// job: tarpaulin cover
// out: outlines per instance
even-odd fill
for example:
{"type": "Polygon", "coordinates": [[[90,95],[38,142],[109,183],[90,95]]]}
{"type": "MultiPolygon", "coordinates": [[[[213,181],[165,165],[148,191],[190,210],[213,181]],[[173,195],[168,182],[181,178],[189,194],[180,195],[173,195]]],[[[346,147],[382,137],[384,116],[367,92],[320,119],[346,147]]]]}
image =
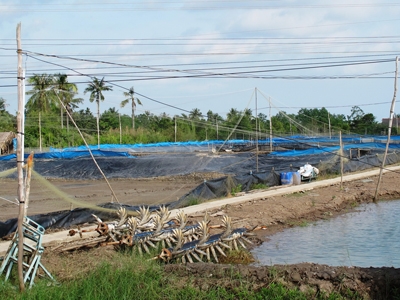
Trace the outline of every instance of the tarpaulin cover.
{"type": "MultiPolygon", "coordinates": [[[[224,197],[231,193],[232,189],[240,184],[241,186],[241,191],[246,191],[250,189],[252,184],[263,183],[269,186],[280,185],[279,174],[272,171],[267,174],[262,173],[252,174],[247,174],[234,177],[228,176],[204,182],[190,192],[174,202],[165,204],[169,209],[175,209],[185,207],[189,205],[191,200],[195,200],[199,203],[212,199],[224,197]]],[[[28,216],[34,221],[44,227],[45,229],[66,228],[86,223],[93,223],[95,220],[92,214],[94,214],[104,221],[116,219],[116,213],[104,212],[86,208],[76,208],[78,209],[60,211],[37,215],[28,216]]],[[[0,238],[13,233],[17,227],[17,217],[0,223],[0,238]]],[[[140,206],[134,206],[112,203],[100,205],[98,207],[110,208],[116,210],[121,206],[125,208],[129,211],[135,211],[139,210],[140,206]]],[[[160,206],[149,206],[150,211],[158,210],[160,206]]]]}
{"type": "Polygon", "coordinates": [[[252,185],[262,183],[269,187],[280,185],[280,174],[273,171],[268,172],[263,172],[252,174],[246,174],[235,176],[228,176],[213,180],[205,181],[193,190],[182,197],[177,201],[169,204],[169,209],[174,209],[184,207],[190,205],[193,200],[198,204],[207,200],[225,197],[230,194],[231,194],[234,188],[240,187],[240,191],[249,191],[252,187],[252,185]]]}
{"type": "MultiPolygon", "coordinates": [[[[133,159],[126,152],[94,150],[97,154],[105,154],[95,158],[107,178],[144,178],[214,172],[227,175],[218,179],[205,181],[193,190],[177,201],[169,204],[170,208],[180,208],[195,202],[199,202],[226,196],[240,185],[243,191],[249,190],[253,184],[262,183],[272,187],[279,184],[280,172],[295,171],[307,163],[317,167],[322,172],[340,173],[339,147],[315,147],[307,150],[282,151],[271,154],[241,153],[234,153],[214,154],[210,152],[150,153],[133,159]],[[255,172],[257,168],[259,172],[255,172]]],[[[101,178],[102,176],[91,158],[83,157],[43,158],[35,155],[35,171],[48,178],[91,179],[101,178]]],[[[345,145],[345,152],[344,169],[345,173],[381,166],[385,147],[385,143],[364,143],[345,145]],[[369,149],[366,155],[349,159],[349,148],[369,149]]],[[[75,209],[71,211],[58,212],[37,216],[31,218],[46,228],[62,228],[93,221],[92,211],[87,209],[75,209]]],[[[398,151],[398,137],[394,137],[385,164],[388,165],[400,162],[400,151],[398,151]]],[[[15,221],[9,220],[0,224],[0,235],[3,236],[15,231],[15,221]]],[[[16,168],[16,162],[0,160],[0,171],[16,168]]],[[[57,154],[70,153],[67,151],[53,151],[57,154]]],[[[86,151],[73,151],[79,155],[86,151]]],[[[103,217],[115,219],[115,215],[103,217]]],[[[15,173],[9,177],[17,177],[15,173]]],[[[287,139],[281,142],[287,144],[287,139]]],[[[95,213],[103,216],[100,212],[95,213]]]]}
{"type": "MultiPolygon", "coordinates": [[[[95,218],[91,215],[94,214],[104,221],[116,219],[116,213],[106,212],[85,208],[75,208],[77,209],[60,211],[43,214],[29,216],[29,218],[42,226],[46,229],[65,228],[69,228],[76,225],[87,223],[95,223],[95,218]]],[[[0,223],[0,238],[11,234],[16,231],[18,219],[14,218],[0,223]]],[[[113,203],[108,203],[101,205],[98,207],[113,209],[117,211],[120,206],[124,207],[128,211],[137,211],[140,206],[132,206],[113,203]]],[[[148,210],[153,211],[159,208],[159,206],[150,206],[148,210]]]]}
{"type": "MultiPolygon", "coordinates": [[[[79,151],[72,151],[52,152],[34,153],[34,159],[71,159],[85,157],[90,157],[90,154],[88,150],[81,150],[79,151]]],[[[96,157],[129,157],[134,158],[129,153],[125,152],[110,151],[96,150],[91,150],[92,154],[96,157]]],[[[14,152],[14,154],[4,155],[6,156],[0,156],[0,161],[6,161],[15,160],[17,156],[14,152]]],[[[26,159],[30,154],[25,154],[26,159]]]]}

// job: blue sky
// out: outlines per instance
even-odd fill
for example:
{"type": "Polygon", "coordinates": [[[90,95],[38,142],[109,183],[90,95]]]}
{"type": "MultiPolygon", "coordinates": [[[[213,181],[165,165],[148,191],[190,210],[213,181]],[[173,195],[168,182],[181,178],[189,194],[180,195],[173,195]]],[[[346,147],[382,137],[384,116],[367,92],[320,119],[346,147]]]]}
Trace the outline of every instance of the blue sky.
{"type": "Polygon", "coordinates": [[[67,73],[70,81],[76,83],[84,102],[80,108],[88,107],[95,113],[95,104],[88,101],[89,95],[82,94],[91,76],[104,77],[113,87],[113,91],[104,93],[106,99],[101,104],[101,111],[113,107],[123,114],[130,114],[130,107],[121,108],[120,103],[124,99],[123,92],[133,86],[143,105],[136,108],[138,114],[147,110],[157,115],[165,112],[172,117],[199,107],[204,115],[210,110],[225,117],[230,108],[255,110],[254,89],[258,89],[257,100],[258,111],[267,114],[270,98],[273,116],[280,110],[296,114],[300,108],[327,108],[331,113],[349,115],[352,106],[359,106],[366,113],[372,113],[379,119],[388,117],[394,90],[395,60],[400,51],[400,1],[300,1],[248,0],[178,1],[168,0],[146,1],[26,1],[0,0],[0,97],[6,99],[9,111],[14,113],[17,108],[16,66],[16,25],[21,22],[22,29],[22,48],[28,55],[23,56],[27,75],[46,73],[67,73]]]}

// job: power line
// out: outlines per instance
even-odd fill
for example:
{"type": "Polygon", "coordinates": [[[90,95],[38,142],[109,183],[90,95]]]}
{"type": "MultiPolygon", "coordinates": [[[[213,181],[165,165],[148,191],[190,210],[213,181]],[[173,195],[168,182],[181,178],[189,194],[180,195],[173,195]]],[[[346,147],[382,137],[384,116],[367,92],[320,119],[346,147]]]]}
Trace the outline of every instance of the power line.
{"type": "MultiPolygon", "coordinates": [[[[214,73],[206,72],[208,73],[186,75],[182,76],[172,76],[152,78],[146,78],[147,80],[154,79],[164,79],[197,77],[201,77],[218,76],[218,77],[225,76],[231,77],[237,75],[261,73],[270,72],[303,70],[321,68],[327,68],[349,66],[359,65],[366,64],[373,64],[382,63],[393,62],[394,59],[380,59],[378,60],[359,61],[349,62],[329,62],[325,64],[318,64],[314,65],[311,63],[306,66],[299,66],[294,64],[286,65],[281,65],[286,67],[284,68],[277,68],[274,66],[270,66],[276,68],[274,69],[236,72],[214,73]]],[[[195,71],[200,71],[204,72],[204,70],[195,70],[163,69],[146,66],[131,65],[118,63],[114,63],[100,60],[91,60],[66,56],[52,55],[45,54],[33,52],[27,52],[26,55],[35,59],[41,60],[34,56],[40,56],[63,59],[81,61],[104,64],[131,67],[144,69],[148,70],[157,71],[185,73],[189,73],[195,71]]]]}

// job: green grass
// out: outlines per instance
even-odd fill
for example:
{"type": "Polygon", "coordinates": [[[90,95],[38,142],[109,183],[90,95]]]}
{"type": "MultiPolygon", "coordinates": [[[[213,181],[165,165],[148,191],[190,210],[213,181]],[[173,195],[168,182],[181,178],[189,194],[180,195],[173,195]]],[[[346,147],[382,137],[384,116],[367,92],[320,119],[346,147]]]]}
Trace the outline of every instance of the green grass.
{"type": "MultiPolygon", "coordinates": [[[[150,299],[154,300],[161,299],[250,299],[310,299],[311,294],[305,294],[296,289],[290,289],[280,284],[272,282],[262,287],[257,288],[236,274],[231,274],[232,278],[225,278],[233,283],[227,287],[218,286],[211,281],[207,283],[207,278],[203,278],[200,284],[194,284],[200,280],[189,276],[180,276],[164,272],[162,265],[143,257],[120,254],[115,261],[103,263],[89,272],[83,272],[78,277],[71,280],[66,280],[57,286],[44,279],[37,279],[34,287],[21,294],[16,287],[7,282],[0,285],[1,299],[35,299],[39,300],[54,299],[72,300],[79,299],[119,299],[150,299]]],[[[312,295],[312,299],[343,299],[338,295],[331,294],[328,298],[326,296],[312,295]]]]}
{"type": "Polygon", "coordinates": [[[190,198],[188,201],[187,206],[191,206],[198,205],[200,202],[201,201],[197,198],[190,198]]]}
{"type": "Polygon", "coordinates": [[[294,227],[306,227],[310,225],[310,223],[309,222],[305,220],[299,221],[295,220],[297,221],[288,221],[287,224],[294,227]]]}
{"type": "Polygon", "coordinates": [[[257,184],[252,184],[250,188],[250,190],[261,189],[268,189],[269,187],[269,186],[263,183],[255,183],[257,184]]]}
{"type": "Polygon", "coordinates": [[[231,191],[231,195],[234,196],[238,193],[242,191],[242,186],[243,185],[239,184],[238,185],[232,188],[231,191]]]}
{"type": "Polygon", "coordinates": [[[292,197],[296,198],[301,197],[307,194],[307,192],[293,192],[295,193],[288,194],[283,197],[289,198],[293,198],[292,197]]]}

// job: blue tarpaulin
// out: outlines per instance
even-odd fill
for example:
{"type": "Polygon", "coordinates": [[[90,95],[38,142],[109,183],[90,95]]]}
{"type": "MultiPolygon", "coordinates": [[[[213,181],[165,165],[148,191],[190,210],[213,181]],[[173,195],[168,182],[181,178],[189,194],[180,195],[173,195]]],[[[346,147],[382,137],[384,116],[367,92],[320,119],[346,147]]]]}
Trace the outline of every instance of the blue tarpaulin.
{"type": "MultiPolygon", "coordinates": [[[[89,157],[90,155],[89,150],[82,150],[80,151],[69,151],[55,152],[35,153],[33,158],[40,159],[69,159],[76,158],[89,157]]],[[[114,151],[92,150],[92,154],[96,157],[115,157],[117,156],[130,157],[134,158],[129,153],[125,152],[114,151]]],[[[17,154],[9,154],[11,155],[0,156],[0,161],[8,161],[16,159],[17,154]]],[[[26,159],[30,154],[25,154],[26,159]]]]}

